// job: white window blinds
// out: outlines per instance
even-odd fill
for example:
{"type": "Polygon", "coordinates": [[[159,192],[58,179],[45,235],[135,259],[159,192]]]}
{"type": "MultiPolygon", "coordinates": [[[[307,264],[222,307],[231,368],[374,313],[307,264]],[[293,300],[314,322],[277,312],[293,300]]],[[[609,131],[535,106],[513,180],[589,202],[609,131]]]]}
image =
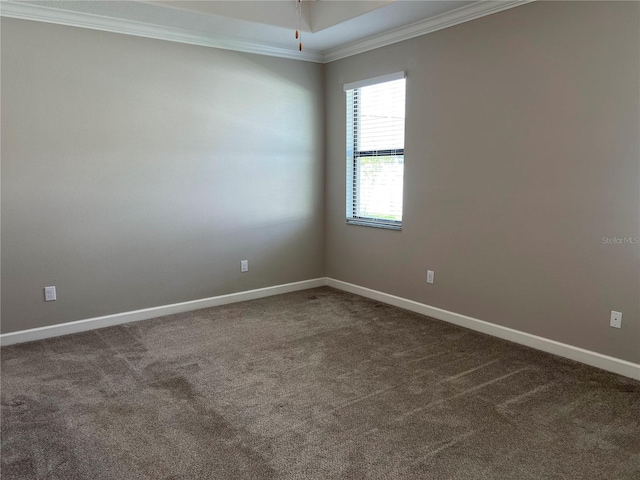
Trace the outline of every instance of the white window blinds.
{"type": "Polygon", "coordinates": [[[399,73],[345,85],[347,100],[347,199],[346,217],[348,223],[399,229],[402,223],[403,178],[404,168],[405,94],[405,73],[399,73]]]}

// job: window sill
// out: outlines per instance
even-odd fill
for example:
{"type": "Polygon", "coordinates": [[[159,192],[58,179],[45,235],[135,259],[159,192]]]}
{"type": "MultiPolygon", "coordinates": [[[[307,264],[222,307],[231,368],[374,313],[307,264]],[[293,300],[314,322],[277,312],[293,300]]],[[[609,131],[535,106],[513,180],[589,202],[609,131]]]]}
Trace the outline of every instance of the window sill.
{"type": "Polygon", "coordinates": [[[380,223],[373,221],[362,220],[356,219],[346,219],[346,223],[349,225],[363,226],[368,227],[379,228],[383,229],[400,231],[403,225],[399,224],[380,223]]]}

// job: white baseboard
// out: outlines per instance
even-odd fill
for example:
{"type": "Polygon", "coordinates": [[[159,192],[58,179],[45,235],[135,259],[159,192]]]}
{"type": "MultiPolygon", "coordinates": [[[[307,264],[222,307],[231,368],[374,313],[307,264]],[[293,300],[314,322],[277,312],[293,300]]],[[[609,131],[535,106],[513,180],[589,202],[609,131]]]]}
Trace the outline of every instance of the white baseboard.
{"type": "Polygon", "coordinates": [[[327,285],[339,289],[434,318],[526,346],[573,360],[634,379],[640,380],[640,365],[630,362],[552,340],[494,324],[481,320],[403,298],[338,280],[327,278],[327,285]]]}
{"type": "Polygon", "coordinates": [[[9,333],[0,335],[0,345],[5,346],[91,330],[205,308],[266,297],[296,291],[319,287],[326,285],[437,319],[573,360],[634,379],[640,380],[640,365],[630,362],[491,323],[375,290],[334,279],[325,277],[298,282],[162,306],[98,317],[61,324],[9,333]]]}
{"type": "Polygon", "coordinates": [[[60,324],[8,333],[0,335],[0,345],[4,346],[38,340],[97,329],[122,324],[211,307],[266,297],[291,292],[324,286],[328,283],[326,278],[318,278],[309,280],[269,287],[179,303],[126,312],[87,319],[60,324]]]}

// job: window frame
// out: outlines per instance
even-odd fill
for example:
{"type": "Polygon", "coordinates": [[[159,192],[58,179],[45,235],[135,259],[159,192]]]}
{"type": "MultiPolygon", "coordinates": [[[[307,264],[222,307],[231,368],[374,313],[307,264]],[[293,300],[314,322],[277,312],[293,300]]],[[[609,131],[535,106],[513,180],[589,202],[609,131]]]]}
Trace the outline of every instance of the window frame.
{"type": "MultiPolygon", "coordinates": [[[[402,230],[402,218],[398,220],[385,219],[358,215],[359,208],[357,192],[361,166],[359,159],[369,157],[378,157],[385,156],[402,157],[403,169],[402,179],[403,183],[403,197],[404,195],[404,168],[405,148],[397,149],[369,150],[358,150],[358,131],[360,119],[357,107],[357,99],[361,88],[399,80],[406,80],[406,72],[403,71],[350,83],[344,85],[344,90],[346,94],[346,112],[347,124],[346,141],[347,145],[346,224],[356,225],[395,230],[402,230]]],[[[406,111],[406,82],[405,84],[405,106],[406,111]]],[[[406,116],[404,127],[406,133],[406,116]]]]}

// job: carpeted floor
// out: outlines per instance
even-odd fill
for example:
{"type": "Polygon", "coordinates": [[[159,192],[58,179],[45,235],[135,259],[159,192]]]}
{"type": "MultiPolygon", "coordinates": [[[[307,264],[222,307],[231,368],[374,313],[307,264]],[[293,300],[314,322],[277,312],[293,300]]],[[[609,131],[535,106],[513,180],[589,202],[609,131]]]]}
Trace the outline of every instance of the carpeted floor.
{"type": "Polygon", "coordinates": [[[320,288],[10,347],[2,348],[2,479],[32,479],[97,480],[242,479],[564,479],[640,480],[640,383],[329,288],[320,288]]]}

